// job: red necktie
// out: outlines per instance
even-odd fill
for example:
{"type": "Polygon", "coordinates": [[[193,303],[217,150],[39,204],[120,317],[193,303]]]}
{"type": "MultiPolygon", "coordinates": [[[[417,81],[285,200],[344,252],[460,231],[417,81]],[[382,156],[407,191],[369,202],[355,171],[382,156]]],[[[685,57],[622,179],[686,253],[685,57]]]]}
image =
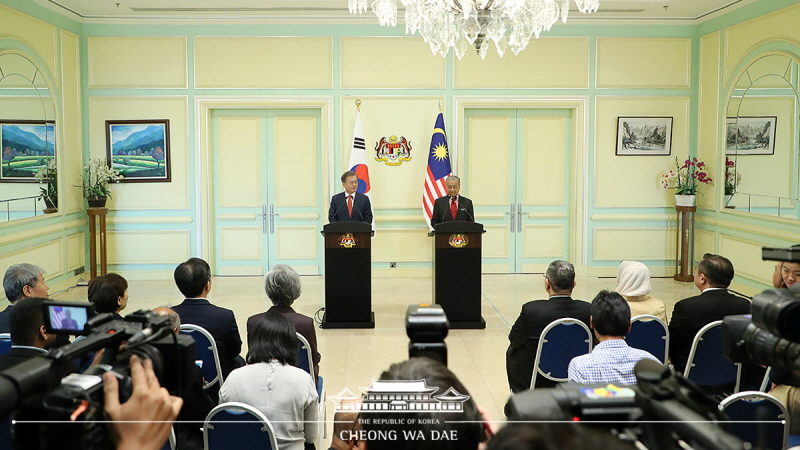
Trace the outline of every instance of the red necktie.
{"type": "Polygon", "coordinates": [[[451,214],[454,221],[456,219],[457,211],[458,208],[457,207],[456,198],[454,197],[451,198],[451,204],[450,206],[451,214]]]}
{"type": "Polygon", "coordinates": [[[352,195],[348,195],[347,204],[348,212],[348,214],[351,218],[352,214],[353,206],[352,199],[352,195]]]}

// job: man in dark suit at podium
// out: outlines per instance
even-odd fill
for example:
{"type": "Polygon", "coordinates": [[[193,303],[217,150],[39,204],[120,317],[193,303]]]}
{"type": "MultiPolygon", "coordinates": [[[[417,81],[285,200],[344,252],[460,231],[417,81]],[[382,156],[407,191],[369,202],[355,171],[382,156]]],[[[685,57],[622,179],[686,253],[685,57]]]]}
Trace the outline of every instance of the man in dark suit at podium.
{"type": "Polygon", "coordinates": [[[334,195],[331,200],[329,211],[329,223],[351,221],[372,224],[373,218],[370,201],[368,196],[357,192],[358,184],[358,179],[356,173],[352,171],[347,171],[341,176],[341,180],[344,192],[334,195]]]}
{"type": "Polygon", "coordinates": [[[446,178],[446,184],[448,192],[447,196],[441,197],[435,200],[431,220],[431,228],[440,223],[457,220],[475,222],[474,213],[472,201],[468,198],[459,195],[461,184],[459,177],[452,175],[446,178]]]}

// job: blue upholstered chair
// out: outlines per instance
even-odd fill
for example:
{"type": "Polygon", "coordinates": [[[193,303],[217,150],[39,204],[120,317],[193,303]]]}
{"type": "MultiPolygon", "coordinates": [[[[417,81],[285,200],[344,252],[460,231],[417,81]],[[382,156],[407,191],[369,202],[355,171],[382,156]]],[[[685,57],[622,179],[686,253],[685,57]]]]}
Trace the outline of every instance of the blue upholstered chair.
{"type": "Polygon", "coordinates": [[[195,341],[196,360],[202,361],[201,371],[205,381],[204,388],[207,389],[217,384],[217,388],[224,383],[221,367],[218,350],[214,339],[208,331],[197,325],[186,324],[180,326],[180,333],[191,336],[195,341]]]}
{"type": "Polygon", "coordinates": [[[631,328],[625,338],[628,346],[649,352],[663,363],[666,364],[669,352],[669,333],[667,325],[658,317],[651,315],[639,315],[631,318],[631,328]]]}
{"type": "Polygon", "coordinates": [[[563,382],[568,381],[568,367],[571,360],[575,357],[591,352],[592,346],[592,334],[588,327],[579,319],[563,318],[551,322],[542,332],[539,339],[531,382],[531,390],[535,387],[537,376],[542,376],[552,381],[563,382]]]}
{"type": "Polygon", "coordinates": [[[300,333],[296,333],[298,340],[298,351],[297,366],[310,374],[315,383],[318,395],[319,413],[320,426],[319,439],[317,448],[322,448],[322,439],[327,438],[325,426],[325,418],[326,410],[325,403],[326,391],[325,391],[322,377],[315,377],[313,369],[313,357],[310,345],[306,339],[300,333]]]}
{"type": "Polygon", "coordinates": [[[236,402],[227,402],[219,405],[210,411],[204,422],[203,431],[205,450],[253,449],[267,450],[278,450],[278,446],[275,432],[270,422],[262,412],[247,404],[236,402]]]}
{"type": "Polygon", "coordinates": [[[790,417],[785,407],[774,397],[766,393],[755,391],[744,391],[725,398],[718,407],[727,415],[729,421],[726,425],[727,431],[746,442],[750,442],[754,448],[780,450],[788,447],[789,437],[790,417]]]}
{"type": "Polygon", "coordinates": [[[734,394],[739,391],[742,367],[740,363],[735,363],[726,358],[723,353],[722,338],[722,320],[709,323],[698,331],[693,341],[684,375],[687,379],[702,387],[719,386],[729,384],[734,384],[734,394]]]}
{"type": "Polygon", "coordinates": [[[7,354],[11,347],[11,341],[10,334],[8,333],[0,333],[0,354],[7,354]]]}

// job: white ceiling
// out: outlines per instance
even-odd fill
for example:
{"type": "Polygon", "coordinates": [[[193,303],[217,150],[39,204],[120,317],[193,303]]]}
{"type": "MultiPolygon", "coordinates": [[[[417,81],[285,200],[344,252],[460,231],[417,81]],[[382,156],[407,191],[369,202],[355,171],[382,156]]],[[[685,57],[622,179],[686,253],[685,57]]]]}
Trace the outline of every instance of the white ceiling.
{"type": "MultiPolygon", "coordinates": [[[[151,20],[192,21],[213,19],[218,20],[262,19],[292,22],[322,21],[327,22],[378,23],[371,11],[360,18],[349,15],[346,0],[32,0],[72,19],[90,23],[126,21],[146,22],[151,20]]],[[[600,10],[596,13],[584,16],[576,10],[570,12],[570,23],[616,20],[635,21],[639,20],[692,22],[703,21],[758,0],[600,0],[600,10]]]]}

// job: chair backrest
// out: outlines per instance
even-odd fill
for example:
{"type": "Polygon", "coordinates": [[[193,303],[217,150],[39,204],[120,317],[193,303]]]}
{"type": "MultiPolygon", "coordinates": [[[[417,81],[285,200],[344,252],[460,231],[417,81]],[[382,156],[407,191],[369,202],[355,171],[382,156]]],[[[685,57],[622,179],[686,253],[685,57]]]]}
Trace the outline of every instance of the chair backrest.
{"type": "Polygon", "coordinates": [[[7,354],[11,347],[11,338],[9,333],[0,333],[0,354],[7,354]]]}
{"type": "Polygon", "coordinates": [[[203,431],[205,450],[249,449],[271,450],[278,450],[278,446],[275,432],[270,422],[262,412],[247,404],[236,402],[227,402],[219,405],[210,411],[204,422],[203,431]]]}
{"type": "Polygon", "coordinates": [[[539,339],[531,382],[531,390],[535,387],[537,375],[541,375],[550,380],[560,382],[568,382],[568,367],[571,360],[575,357],[591,352],[592,346],[592,334],[588,327],[580,320],[571,318],[563,318],[551,322],[542,332],[539,339]]]}
{"type": "Polygon", "coordinates": [[[224,381],[221,368],[218,350],[214,339],[209,332],[200,326],[189,324],[184,324],[180,326],[180,333],[191,336],[195,341],[196,360],[202,361],[201,371],[205,382],[204,388],[208,388],[217,383],[221,386],[224,381]]]}
{"type": "Polygon", "coordinates": [[[625,338],[627,344],[631,347],[643,350],[648,352],[665,364],[669,353],[669,335],[668,326],[659,318],[653,315],[639,315],[631,318],[631,328],[625,338]]]}
{"type": "Polygon", "coordinates": [[[296,333],[298,340],[298,344],[297,367],[304,370],[310,374],[316,387],[316,381],[313,369],[313,358],[311,348],[306,338],[299,333],[296,333]]]}
{"type": "Polygon", "coordinates": [[[730,361],[723,355],[722,332],[722,320],[709,323],[698,331],[693,341],[684,375],[689,380],[701,386],[716,386],[735,383],[734,393],[738,392],[741,375],[741,364],[730,361]]]}
{"type": "Polygon", "coordinates": [[[744,391],[725,398],[718,407],[727,415],[729,421],[726,425],[727,431],[746,442],[750,442],[754,448],[777,450],[787,448],[788,444],[790,425],[790,417],[785,407],[773,396],[762,392],[752,391],[744,391]]]}

